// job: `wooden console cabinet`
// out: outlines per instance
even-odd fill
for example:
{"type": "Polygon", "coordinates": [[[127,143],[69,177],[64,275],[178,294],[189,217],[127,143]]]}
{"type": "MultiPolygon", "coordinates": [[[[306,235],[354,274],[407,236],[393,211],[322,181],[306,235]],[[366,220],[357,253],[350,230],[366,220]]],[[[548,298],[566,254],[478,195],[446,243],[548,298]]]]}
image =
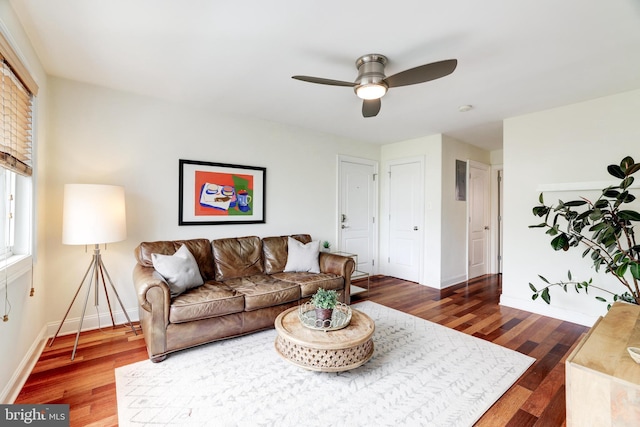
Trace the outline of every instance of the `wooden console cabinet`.
{"type": "Polygon", "coordinates": [[[620,302],[616,302],[605,316],[599,319],[566,360],[566,397],[567,427],[595,426],[599,427],[614,426],[640,426],[640,366],[628,355],[627,346],[640,347],[640,306],[620,302]]]}

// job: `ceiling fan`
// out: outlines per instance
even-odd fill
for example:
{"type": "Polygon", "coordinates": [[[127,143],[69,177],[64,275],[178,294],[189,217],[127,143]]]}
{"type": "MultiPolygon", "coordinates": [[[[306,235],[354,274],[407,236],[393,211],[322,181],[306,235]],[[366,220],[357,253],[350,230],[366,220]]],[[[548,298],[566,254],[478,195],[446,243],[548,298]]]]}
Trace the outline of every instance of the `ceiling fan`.
{"type": "Polygon", "coordinates": [[[456,69],[457,59],[451,59],[427,64],[406,70],[388,77],[384,73],[384,68],[388,61],[386,56],[379,54],[368,54],[356,59],[356,66],[359,74],[354,82],[349,82],[316,77],[295,75],[293,79],[314,83],[328,85],[353,87],[357,96],[363,99],[362,117],[374,117],[379,113],[381,106],[381,97],[385,95],[389,88],[411,85],[434,80],[449,75],[456,69]]]}

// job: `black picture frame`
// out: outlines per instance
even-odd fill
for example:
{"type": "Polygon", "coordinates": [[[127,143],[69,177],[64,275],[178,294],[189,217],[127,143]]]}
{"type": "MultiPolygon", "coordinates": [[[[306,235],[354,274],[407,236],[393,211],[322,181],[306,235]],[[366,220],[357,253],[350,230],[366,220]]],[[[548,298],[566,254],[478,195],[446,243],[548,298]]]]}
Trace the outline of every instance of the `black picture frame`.
{"type": "Polygon", "coordinates": [[[209,225],[266,223],[266,168],[262,167],[179,159],[179,225],[209,225]]]}
{"type": "Polygon", "coordinates": [[[466,201],[467,185],[466,181],[467,173],[467,162],[460,160],[456,160],[455,193],[455,200],[460,201],[466,201]]]}

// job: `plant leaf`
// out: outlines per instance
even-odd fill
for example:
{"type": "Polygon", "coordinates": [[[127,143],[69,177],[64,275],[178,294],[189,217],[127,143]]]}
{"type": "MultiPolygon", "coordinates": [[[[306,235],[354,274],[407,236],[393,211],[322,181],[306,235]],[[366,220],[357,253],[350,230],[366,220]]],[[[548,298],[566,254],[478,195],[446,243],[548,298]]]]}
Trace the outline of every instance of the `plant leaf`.
{"type": "Polygon", "coordinates": [[[529,281],[529,286],[531,290],[535,293],[537,293],[538,292],[534,285],[530,282],[529,281]]]}
{"type": "Polygon", "coordinates": [[[640,263],[636,262],[632,262],[629,264],[629,268],[632,275],[636,280],[640,280],[640,263]]]}
{"type": "Polygon", "coordinates": [[[626,173],[629,168],[630,167],[634,165],[634,161],[632,157],[628,156],[627,156],[621,160],[620,166],[621,170],[622,170],[626,173]]]}
{"type": "Polygon", "coordinates": [[[566,251],[569,247],[569,240],[566,234],[564,233],[560,233],[560,234],[553,239],[552,238],[551,244],[552,248],[557,251],[562,249],[566,251]]]}
{"type": "Polygon", "coordinates": [[[585,205],[587,202],[583,200],[572,200],[574,201],[569,201],[564,203],[564,206],[569,207],[576,207],[585,205]]]}
{"type": "Polygon", "coordinates": [[[537,206],[533,208],[532,211],[535,216],[541,217],[547,214],[549,210],[549,208],[545,206],[537,206]]]}
{"type": "Polygon", "coordinates": [[[547,226],[547,224],[545,223],[539,223],[541,224],[534,225],[530,225],[529,228],[542,228],[547,226]]]}
{"type": "Polygon", "coordinates": [[[594,232],[597,231],[610,227],[610,225],[609,224],[605,222],[601,222],[601,223],[594,224],[593,226],[589,228],[589,232],[590,231],[594,232]]]}
{"type": "Polygon", "coordinates": [[[541,296],[541,298],[548,304],[550,304],[550,296],[548,288],[546,288],[542,291],[541,296]]]}
{"type": "Polygon", "coordinates": [[[601,209],[606,208],[609,206],[609,202],[607,200],[601,199],[603,200],[599,200],[595,203],[594,208],[601,209]]]}
{"type": "Polygon", "coordinates": [[[629,220],[634,221],[640,221],[640,213],[630,210],[622,210],[618,212],[618,217],[621,219],[629,220]]]}
{"type": "Polygon", "coordinates": [[[616,276],[621,277],[626,273],[628,267],[628,263],[623,263],[616,268],[615,272],[616,276]]]}
{"type": "Polygon", "coordinates": [[[617,196],[617,201],[621,203],[629,203],[635,200],[635,196],[631,194],[627,191],[624,191],[617,196]]]}
{"type": "Polygon", "coordinates": [[[609,174],[615,177],[620,179],[624,179],[625,178],[625,174],[621,167],[617,165],[609,165],[607,168],[609,174]]]}

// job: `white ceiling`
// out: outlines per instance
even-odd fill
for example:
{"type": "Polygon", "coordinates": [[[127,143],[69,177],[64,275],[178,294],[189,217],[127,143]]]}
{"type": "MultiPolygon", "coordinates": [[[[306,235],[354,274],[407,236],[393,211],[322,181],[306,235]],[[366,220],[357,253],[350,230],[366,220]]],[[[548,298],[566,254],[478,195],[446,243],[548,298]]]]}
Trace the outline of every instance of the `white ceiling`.
{"type": "Polygon", "coordinates": [[[385,0],[242,0],[11,0],[48,74],[117,89],[334,134],[376,144],[392,142],[439,133],[491,150],[502,147],[502,120],[509,117],[640,88],[640,4],[638,0],[385,0]],[[382,110],[376,118],[361,117],[361,102],[350,88],[311,84],[290,79],[297,74],[352,81],[356,79],[355,59],[369,52],[388,56],[387,76],[423,64],[450,58],[458,58],[458,69],[448,77],[418,85],[394,88],[382,99],[382,110]],[[475,106],[470,112],[460,113],[457,108],[465,103],[475,106]]]}

